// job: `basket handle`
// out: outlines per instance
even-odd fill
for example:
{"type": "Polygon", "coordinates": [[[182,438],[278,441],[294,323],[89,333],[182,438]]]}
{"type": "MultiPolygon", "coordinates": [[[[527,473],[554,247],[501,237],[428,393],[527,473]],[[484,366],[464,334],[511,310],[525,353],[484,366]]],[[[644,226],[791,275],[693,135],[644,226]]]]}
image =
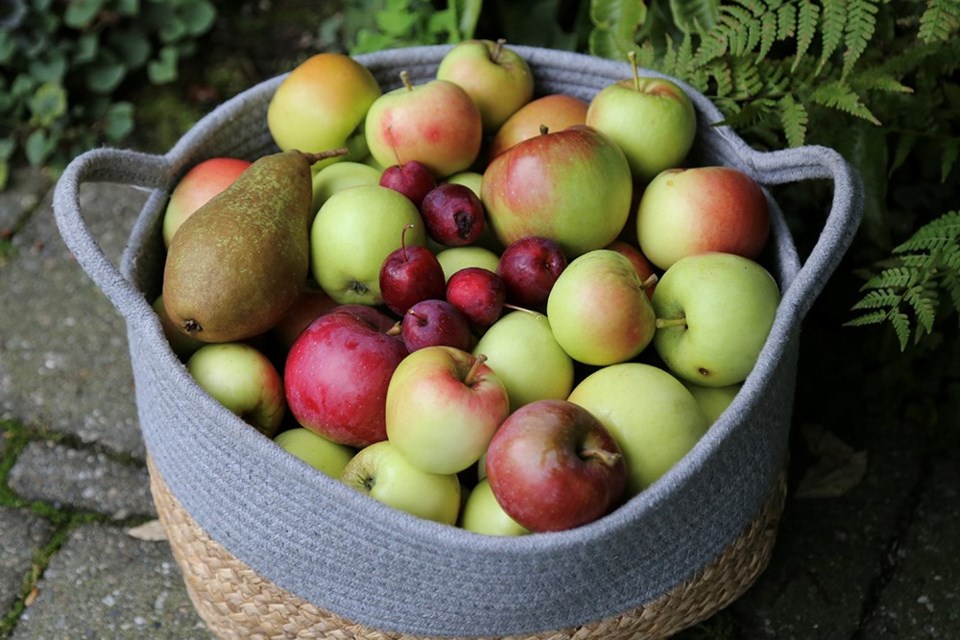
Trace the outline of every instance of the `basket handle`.
{"type": "Polygon", "coordinates": [[[862,218],[864,200],[863,185],[859,173],[836,151],[828,147],[809,145],[783,150],[752,154],[750,159],[759,181],[766,184],[782,184],[817,179],[830,179],[833,183],[833,196],[830,210],[820,236],[795,277],[782,294],[782,304],[794,310],[801,319],[807,314],[829,278],[836,269],[853,240],[862,218]]]}
{"type": "Polygon", "coordinates": [[[112,182],[154,189],[169,186],[174,169],[164,156],[120,149],[102,148],[83,153],[70,162],[58,180],[54,192],[53,206],[56,220],[61,236],[81,267],[126,319],[146,310],[146,303],[140,291],[119,270],[104,253],[84,220],[80,202],[80,186],[86,182],[112,182]]]}

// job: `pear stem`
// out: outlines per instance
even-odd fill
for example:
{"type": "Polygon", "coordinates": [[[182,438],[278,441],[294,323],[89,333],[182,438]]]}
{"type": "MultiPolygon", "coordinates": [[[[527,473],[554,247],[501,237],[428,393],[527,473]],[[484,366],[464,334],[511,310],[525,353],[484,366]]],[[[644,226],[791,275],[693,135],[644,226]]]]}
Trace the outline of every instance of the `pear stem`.
{"type": "Polygon", "coordinates": [[[402,82],[405,88],[409,91],[413,91],[413,85],[410,76],[409,72],[406,70],[402,70],[399,75],[402,82]]]}
{"type": "Polygon", "coordinates": [[[463,383],[467,386],[472,386],[475,381],[481,367],[488,358],[483,354],[479,354],[475,357],[471,366],[463,380],[463,383]]]}
{"type": "Polygon", "coordinates": [[[613,467],[621,460],[622,456],[620,453],[610,451],[600,448],[587,448],[580,451],[580,457],[586,459],[595,459],[609,467],[613,467]]]}
{"type": "Polygon", "coordinates": [[[500,38],[495,42],[493,50],[491,54],[491,60],[496,63],[499,59],[503,48],[507,40],[500,38]]]}
{"type": "Polygon", "coordinates": [[[635,90],[638,91],[640,90],[640,86],[637,57],[635,50],[630,50],[627,55],[629,61],[631,65],[634,83],[635,90]]]}
{"type": "Polygon", "coordinates": [[[688,325],[685,317],[678,318],[656,318],[655,325],[657,329],[675,327],[681,326],[685,327],[688,325]]]}
{"type": "Polygon", "coordinates": [[[323,160],[335,157],[343,156],[349,154],[349,149],[345,147],[339,147],[341,148],[332,149],[324,151],[312,153],[308,152],[300,152],[310,165],[323,160]]]}

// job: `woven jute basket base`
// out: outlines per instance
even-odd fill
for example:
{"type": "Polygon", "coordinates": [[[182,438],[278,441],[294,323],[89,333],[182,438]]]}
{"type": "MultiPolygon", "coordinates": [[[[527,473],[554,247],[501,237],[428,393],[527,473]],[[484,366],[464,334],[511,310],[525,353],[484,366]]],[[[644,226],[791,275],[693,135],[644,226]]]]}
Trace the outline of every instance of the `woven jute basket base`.
{"type": "MultiPolygon", "coordinates": [[[[378,631],[319,608],[279,587],[253,570],[208,536],[173,496],[154,465],[148,460],[152,492],[161,522],[183,576],[190,597],[199,615],[215,635],[223,640],[323,639],[342,640],[433,640],[428,637],[378,631]]],[[[468,640],[652,640],[666,638],[708,618],[734,601],[749,588],[766,567],[773,547],[786,492],[786,472],[781,475],[762,511],[724,551],[687,581],[652,601],[625,613],[577,627],[528,635],[493,638],[472,638],[468,640]]]]}

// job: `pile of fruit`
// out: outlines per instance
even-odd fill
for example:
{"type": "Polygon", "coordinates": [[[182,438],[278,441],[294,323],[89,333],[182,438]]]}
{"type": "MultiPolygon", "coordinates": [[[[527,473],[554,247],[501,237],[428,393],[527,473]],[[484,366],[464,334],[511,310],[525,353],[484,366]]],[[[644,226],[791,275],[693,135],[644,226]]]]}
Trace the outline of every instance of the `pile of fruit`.
{"type": "Polygon", "coordinates": [[[756,363],[780,302],[778,284],[759,262],[771,229],[767,201],[761,187],[739,170],[720,166],[682,167],[697,134],[696,113],[687,94],[670,80],[633,75],[605,88],[588,102],[561,94],[537,95],[530,65],[502,42],[475,40],[455,45],[439,64],[435,77],[416,86],[401,72],[402,87],[384,93],[368,69],[343,54],[321,53],[303,62],[284,79],[270,101],[266,124],[280,151],[253,160],[215,157],[191,167],[174,188],[162,223],[166,253],[162,292],[154,305],[168,339],[196,382],[218,401],[293,455],[379,501],[421,517],[493,536],[562,530],[590,523],[645,489],[688,453],[732,399],[756,363]]]}

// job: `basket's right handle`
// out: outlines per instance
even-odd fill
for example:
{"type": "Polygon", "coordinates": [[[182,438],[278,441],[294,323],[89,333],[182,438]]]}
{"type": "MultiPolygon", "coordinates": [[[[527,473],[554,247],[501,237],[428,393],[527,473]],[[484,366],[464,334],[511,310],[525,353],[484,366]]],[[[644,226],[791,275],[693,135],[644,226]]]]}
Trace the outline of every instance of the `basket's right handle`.
{"type": "Polygon", "coordinates": [[[830,179],[833,183],[833,197],[830,211],[825,221],[823,230],[813,248],[794,279],[783,293],[782,304],[795,310],[800,320],[805,316],[837,267],[853,240],[862,218],[864,202],[863,185],[859,173],[836,151],[827,147],[810,145],[784,150],[753,154],[751,160],[758,179],[764,184],[782,184],[817,179],[830,179]]]}
{"type": "Polygon", "coordinates": [[[66,168],[58,180],[54,193],[53,207],[60,234],[79,264],[123,316],[127,318],[147,310],[143,295],[119,270],[104,253],[84,221],[80,203],[80,187],[85,182],[113,182],[149,188],[161,188],[169,184],[172,176],[172,168],[166,157],[128,150],[104,148],[87,151],[76,157],[66,168]]]}

